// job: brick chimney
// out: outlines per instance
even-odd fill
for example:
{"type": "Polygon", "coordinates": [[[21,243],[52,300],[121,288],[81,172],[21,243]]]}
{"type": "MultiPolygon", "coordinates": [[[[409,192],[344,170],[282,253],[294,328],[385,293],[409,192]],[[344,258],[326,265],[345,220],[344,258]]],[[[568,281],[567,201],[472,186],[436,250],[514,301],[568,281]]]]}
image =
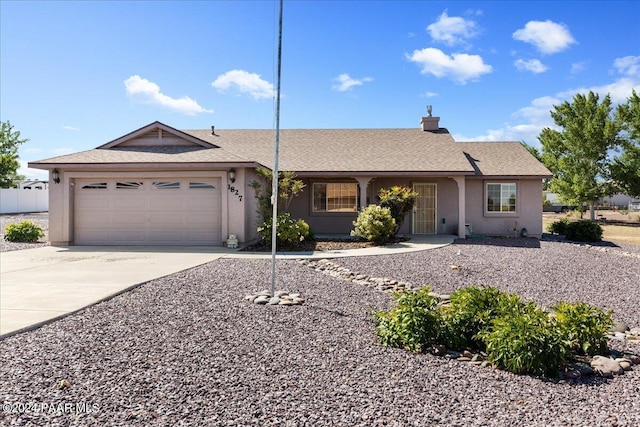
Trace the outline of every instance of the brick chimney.
{"type": "Polygon", "coordinates": [[[428,117],[422,117],[421,121],[422,131],[435,131],[439,130],[439,121],[440,117],[432,117],[432,106],[427,104],[427,109],[428,117]]]}

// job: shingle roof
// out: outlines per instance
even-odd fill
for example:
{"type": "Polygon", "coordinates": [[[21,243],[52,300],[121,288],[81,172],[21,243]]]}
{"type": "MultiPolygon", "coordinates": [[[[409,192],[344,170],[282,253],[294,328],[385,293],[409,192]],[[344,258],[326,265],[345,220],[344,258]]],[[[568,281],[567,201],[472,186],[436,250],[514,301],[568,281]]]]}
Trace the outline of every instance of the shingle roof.
{"type": "Polygon", "coordinates": [[[193,146],[131,146],[129,147],[116,147],[105,149],[101,148],[60,156],[31,163],[35,166],[39,164],[49,164],[53,165],[60,164],[89,164],[138,163],[213,163],[220,162],[227,163],[248,162],[248,160],[220,148],[208,148],[193,146]]]}
{"type": "MultiPolygon", "coordinates": [[[[472,168],[460,150],[456,148],[452,137],[445,130],[439,133],[425,132],[419,129],[289,129],[280,131],[279,169],[300,172],[315,172],[319,171],[332,172],[402,172],[406,171],[429,172],[473,172],[472,168]]],[[[275,134],[273,130],[223,130],[216,130],[217,136],[213,136],[210,131],[194,130],[185,132],[246,158],[250,158],[269,168],[273,167],[275,134]]]]}
{"type": "MultiPolygon", "coordinates": [[[[469,175],[502,176],[526,175],[543,177],[550,176],[550,172],[518,142],[455,142],[446,129],[433,132],[416,129],[386,129],[288,129],[280,131],[279,169],[294,171],[298,173],[402,173],[439,174],[452,173],[469,175]]],[[[107,165],[204,163],[257,163],[273,169],[275,130],[234,130],[216,129],[216,135],[212,135],[210,130],[194,130],[178,131],[160,123],[156,122],[131,133],[131,139],[122,137],[114,141],[123,141],[122,145],[105,144],[99,148],[30,163],[32,167],[78,166],[107,165]],[[183,135],[194,137],[200,145],[152,145],[154,140],[146,140],[140,145],[128,145],[137,134],[142,134],[158,125],[178,136],[183,135]]]]}
{"type": "Polygon", "coordinates": [[[517,142],[459,142],[455,144],[461,148],[476,171],[476,175],[489,176],[530,176],[551,177],[552,175],[550,171],[532,155],[526,149],[523,145],[517,142]]]}

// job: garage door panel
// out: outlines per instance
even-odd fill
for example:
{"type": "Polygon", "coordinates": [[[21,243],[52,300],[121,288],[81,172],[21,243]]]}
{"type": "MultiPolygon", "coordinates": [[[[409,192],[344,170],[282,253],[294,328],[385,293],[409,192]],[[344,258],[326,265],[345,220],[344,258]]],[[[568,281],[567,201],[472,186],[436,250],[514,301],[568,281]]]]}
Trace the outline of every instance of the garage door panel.
{"type": "Polygon", "coordinates": [[[90,194],[80,200],[76,200],[76,207],[78,208],[98,210],[101,209],[109,209],[110,205],[109,197],[102,195],[96,195],[90,194]]]}
{"type": "Polygon", "coordinates": [[[221,240],[220,237],[220,233],[212,231],[210,232],[188,232],[186,235],[187,240],[193,242],[193,244],[203,244],[209,241],[217,241],[221,240]]]}
{"type": "Polygon", "coordinates": [[[137,196],[131,195],[124,196],[120,196],[118,193],[114,193],[112,200],[112,207],[115,209],[122,209],[128,211],[139,211],[144,212],[147,207],[147,201],[145,195],[141,194],[137,196]]]}
{"type": "Polygon", "coordinates": [[[120,213],[122,214],[112,216],[111,225],[115,228],[133,229],[145,227],[147,223],[147,218],[139,214],[133,214],[129,215],[120,213]]]}
{"type": "Polygon", "coordinates": [[[115,242],[121,242],[116,244],[119,244],[127,243],[131,244],[135,243],[144,244],[146,239],[144,232],[138,229],[131,229],[129,230],[114,230],[112,233],[112,237],[115,242]]]}
{"type": "Polygon", "coordinates": [[[214,194],[209,194],[208,197],[203,197],[199,199],[195,198],[190,198],[185,201],[187,209],[194,211],[203,210],[212,211],[216,209],[220,206],[220,201],[219,197],[209,197],[214,194]]]}
{"type": "Polygon", "coordinates": [[[155,227],[180,226],[184,223],[184,216],[174,213],[153,213],[149,215],[149,222],[151,227],[155,227]]]}
{"type": "Polygon", "coordinates": [[[155,230],[151,229],[149,236],[151,243],[168,242],[174,242],[180,241],[184,241],[184,232],[175,230],[155,230]]]}
{"type": "Polygon", "coordinates": [[[219,180],[203,179],[141,179],[133,177],[128,179],[108,180],[102,179],[80,180],[76,181],[75,202],[75,244],[150,245],[221,245],[221,207],[219,186],[219,180]],[[190,182],[209,182],[215,189],[198,187],[192,188],[190,182]],[[179,189],[159,187],[156,183],[165,181],[173,186],[179,181],[179,189]],[[90,188],[100,182],[100,189],[90,188]]]}

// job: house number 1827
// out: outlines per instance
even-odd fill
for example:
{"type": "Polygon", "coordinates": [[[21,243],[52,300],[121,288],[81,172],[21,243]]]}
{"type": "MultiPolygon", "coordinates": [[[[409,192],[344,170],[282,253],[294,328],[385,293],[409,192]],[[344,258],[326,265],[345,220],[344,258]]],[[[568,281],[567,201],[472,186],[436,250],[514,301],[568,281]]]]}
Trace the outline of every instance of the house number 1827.
{"type": "Polygon", "coordinates": [[[239,190],[229,184],[228,183],[228,188],[229,192],[230,192],[236,195],[239,199],[239,201],[242,201],[243,196],[240,193],[239,195],[239,190]]]}

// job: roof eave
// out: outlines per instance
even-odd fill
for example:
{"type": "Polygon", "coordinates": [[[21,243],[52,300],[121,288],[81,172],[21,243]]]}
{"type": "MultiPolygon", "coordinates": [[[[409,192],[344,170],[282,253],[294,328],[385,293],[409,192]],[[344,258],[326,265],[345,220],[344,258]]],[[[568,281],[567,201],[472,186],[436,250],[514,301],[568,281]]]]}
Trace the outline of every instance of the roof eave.
{"type": "Polygon", "coordinates": [[[41,162],[28,163],[29,168],[48,170],[56,169],[73,170],[85,169],[102,170],[137,170],[141,169],[152,170],[181,170],[197,168],[224,168],[237,167],[254,168],[260,165],[255,162],[226,161],[226,162],[146,162],[124,163],[119,162],[115,163],[39,163],[41,162]]]}

